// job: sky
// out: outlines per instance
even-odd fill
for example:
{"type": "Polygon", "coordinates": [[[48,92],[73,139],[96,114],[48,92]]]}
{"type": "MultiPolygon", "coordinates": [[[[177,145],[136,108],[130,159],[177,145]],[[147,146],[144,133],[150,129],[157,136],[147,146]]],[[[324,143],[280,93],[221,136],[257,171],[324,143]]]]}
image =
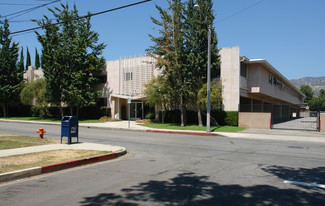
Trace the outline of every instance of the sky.
{"type": "MultiPolygon", "coordinates": [[[[240,46],[240,56],[245,56],[250,59],[265,59],[289,80],[305,77],[312,77],[325,76],[325,0],[213,0],[213,8],[215,16],[214,27],[218,37],[218,48],[240,46]]],[[[147,34],[156,34],[157,28],[151,21],[150,17],[158,18],[159,14],[155,4],[165,8],[169,5],[166,0],[153,0],[153,1],[127,8],[91,17],[92,30],[99,33],[99,42],[103,42],[107,45],[102,55],[107,60],[116,60],[121,57],[134,56],[144,54],[146,49],[153,44],[147,34]]],[[[31,11],[16,17],[10,14],[52,2],[54,0],[0,0],[0,16],[8,16],[11,32],[37,27],[36,23],[30,21],[30,19],[42,19],[44,15],[52,17],[47,8],[60,7],[60,3],[67,3],[72,6],[75,2],[80,15],[85,15],[89,12],[94,13],[116,8],[141,1],[140,0],[63,0],[31,11]]],[[[35,47],[41,52],[41,46],[34,31],[12,35],[13,40],[19,43],[19,46],[24,48],[25,53],[28,46],[34,64],[35,47]]],[[[42,29],[37,31],[42,33],[42,29]]]]}

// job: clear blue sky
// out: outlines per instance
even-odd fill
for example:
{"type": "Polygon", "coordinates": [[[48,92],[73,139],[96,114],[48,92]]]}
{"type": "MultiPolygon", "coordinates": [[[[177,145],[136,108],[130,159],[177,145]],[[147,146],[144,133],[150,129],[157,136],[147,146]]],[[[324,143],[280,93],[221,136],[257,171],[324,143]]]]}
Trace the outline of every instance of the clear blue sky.
{"type": "MultiPolygon", "coordinates": [[[[237,46],[241,48],[241,55],[253,59],[265,59],[269,62],[288,79],[294,79],[309,76],[325,76],[325,69],[324,65],[325,55],[325,0],[214,0],[214,10],[216,18],[214,24],[219,40],[218,48],[237,46]]],[[[100,34],[100,41],[108,44],[103,54],[105,60],[115,60],[121,57],[143,54],[151,43],[148,34],[155,34],[155,25],[150,21],[150,16],[158,17],[158,12],[155,8],[155,4],[165,7],[167,6],[167,0],[152,0],[154,1],[132,7],[92,17],[91,22],[94,30],[100,34]]],[[[80,15],[85,15],[89,11],[93,13],[102,11],[137,2],[141,0],[68,0],[61,3],[67,2],[72,5],[75,1],[80,15]]],[[[52,1],[28,0],[0,0],[0,14],[3,16],[52,1]],[[34,5],[4,5],[4,3],[17,4],[36,4],[34,5]]],[[[34,61],[34,51],[36,46],[40,53],[41,47],[36,38],[34,31],[13,36],[14,40],[24,47],[25,52],[28,45],[32,58],[32,64],[34,61]]],[[[9,20],[17,21],[42,18],[43,13],[49,15],[48,9],[44,7],[9,20]]],[[[10,28],[12,32],[35,27],[37,23],[29,22],[10,22],[10,28]]],[[[59,3],[49,5],[48,7],[59,6],[59,3]]]]}

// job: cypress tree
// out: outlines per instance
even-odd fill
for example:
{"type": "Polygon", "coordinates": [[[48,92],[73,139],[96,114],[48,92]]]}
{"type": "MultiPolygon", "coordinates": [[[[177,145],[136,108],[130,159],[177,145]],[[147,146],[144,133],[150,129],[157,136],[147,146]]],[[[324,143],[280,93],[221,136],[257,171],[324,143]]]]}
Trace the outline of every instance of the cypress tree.
{"type": "Polygon", "coordinates": [[[8,105],[15,104],[13,103],[19,102],[20,83],[22,82],[23,78],[23,73],[22,68],[18,67],[19,52],[18,43],[12,42],[12,38],[9,37],[10,33],[8,21],[6,18],[4,22],[0,22],[0,105],[3,109],[3,116],[6,117],[8,116],[8,105]]]}
{"type": "Polygon", "coordinates": [[[40,67],[40,58],[36,47],[35,49],[35,65],[36,69],[39,69],[40,67]]]}
{"type": "Polygon", "coordinates": [[[26,70],[28,70],[28,66],[31,66],[31,59],[28,47],[27,48],[26,64],[26,70]]]}
{"type": "Polygon", "coordinates": [[[185,51],[186,57],[185,59],[188,70],[191,77],[189,78],[192,92],[191,95],[191,103],[198,106],[196,106],[198,114],[199,125],[202,126],[201,108],[206,108],[205,105],[200,105],[200,101],[198,97],[199,90],[202,88],[203,84],[207,82],[207,73],[208,39],[208,29],[210,26],[211,32],[211,79],[219,76],[220,71],[219,64],[220,64],[217,46],[217,36],[213,24],[214,17],[212,8],[213,4],[211,0],[197,0],[195,3],[199,5],[199,9],[194,9],[194,0],[189,0],[185,12],[185,16],[186,16],[184,24],[185,28],[185,51]]]}

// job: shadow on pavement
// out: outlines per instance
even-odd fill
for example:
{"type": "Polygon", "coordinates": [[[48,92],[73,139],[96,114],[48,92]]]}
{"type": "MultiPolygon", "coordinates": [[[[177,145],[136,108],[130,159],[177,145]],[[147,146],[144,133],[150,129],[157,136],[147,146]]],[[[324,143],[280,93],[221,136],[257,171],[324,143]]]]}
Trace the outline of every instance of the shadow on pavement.
{"type": "MultiPolygon", "coordinates": [[[[166,181],[152,181],[144,182],[129,188],[122,189],[120,194],[108,193],[102,193],[92,197],[86,197],[79,203],[84,206],[93,205],[154,205],[240,205],[290,205],[325,205],[325,196],[324,191],[312,191],[296,189],[283,189],[267,185],[259,185],[246,187],[239,185],[221,185],[215,182],[209,181],[207,176],[198,176],[193,173],[183,173],[166,181]]],[[[273,173],[280,176],[282,172],[269,168],[269,172],[273,173]]]]}
{"type": "MultiPolygon", "coordinates": [[[[265,168],[261,168],[263,171],[274,175],[284,180],[301,182],[310,183],[321,184],[325,184],[325,167],[319,167],[310,169],[308,168],[295,168],[280,166],[269,166],[265,168]]],[[[317,187],[312,187],[308,186],[296,185],[300,187],[306,188],[311,191],[323,191],[325,194],[325,190],[321,188],[317,187]]]]}

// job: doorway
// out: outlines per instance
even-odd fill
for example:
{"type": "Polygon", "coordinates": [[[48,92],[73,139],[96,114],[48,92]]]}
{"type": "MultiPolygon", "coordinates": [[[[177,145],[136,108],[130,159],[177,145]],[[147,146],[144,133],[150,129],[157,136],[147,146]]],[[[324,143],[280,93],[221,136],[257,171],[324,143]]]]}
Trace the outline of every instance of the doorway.
{"type": "Polygon", "coordinates": [[[132,120],[143,119],[144,111],[143,106],[143,102],[141,101],[132,101],[130,107],[130,120],[132,120]]]}

